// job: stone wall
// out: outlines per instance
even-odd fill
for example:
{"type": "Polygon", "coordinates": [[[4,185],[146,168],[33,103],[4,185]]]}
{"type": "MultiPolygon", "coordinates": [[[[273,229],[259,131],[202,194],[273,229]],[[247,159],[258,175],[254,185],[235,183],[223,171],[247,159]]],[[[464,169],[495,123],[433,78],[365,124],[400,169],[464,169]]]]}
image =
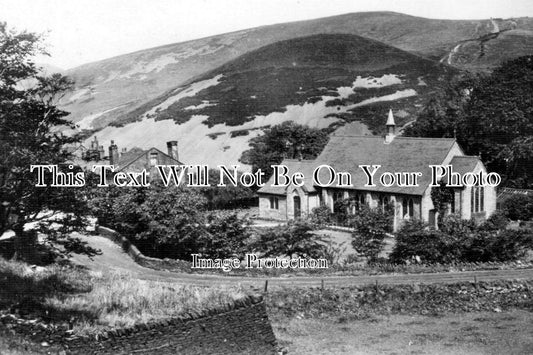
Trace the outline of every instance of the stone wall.
{"type": "Polygon", "coordinates": [[[160,270],[161,269],[181,270],[185,272],[191,272],[191,263],[186,261],[174,259],[159,259],[146,256],[140,252],[136,246],[131,243],[128,239],[112,229],[98,225],[97,232],[98,234],[107,238],[120,245],[125,252],[137,263],[142,266],[160,270]]]}
{"type": "Polygon", "coordinates": [[[267,316],[265,305],[261,297],[254,296],[237,302],[235,305],[228,305],[222,309],[206,311],[201,314],[189,314],[182,317],[151,324],[142,324],[129,328],[112,330],[88,337],[71,337],[64,341],[65,348],[69,354],[88,354],[92,355],[107,354],[128,354],[132,353],[161,355],[170,354],[277,354],[277,343],[267,316]]]}
{"type": "MultiPolygon", "coordinates": [[[[250,354],[254,353],[267,354],[276,353],[277,343],[267,316],[264,302],[260,296],[251,296],[243,300],[239,300],[220,309],[207,310],[199,314],[188,314],[181,317],[158,323],[138,325],[132,328],[113,330],[89,337],[69,338],[64,344],[72,354],[124,354],[128,353],[151,354],[250,354]]],[[[97,232],[118,244],[140,265],[156,269],[180,269],[190,272],[190,263],[185,261],[169,259],[160,259],[148,257],[142,254],[129,240],[110,228],[99,226],[97,232]]]]}

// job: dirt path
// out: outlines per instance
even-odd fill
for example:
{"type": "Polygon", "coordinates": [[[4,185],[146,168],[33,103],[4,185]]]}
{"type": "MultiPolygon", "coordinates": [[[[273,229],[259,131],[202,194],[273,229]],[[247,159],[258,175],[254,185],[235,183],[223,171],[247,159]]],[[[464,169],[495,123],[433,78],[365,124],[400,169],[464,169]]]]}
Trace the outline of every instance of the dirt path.
{"type": "Polygon", "coordinates": [[[475,278],[479,281],[488,281],[504,279],[533,279],[533,269],[472,271],[460,272],[413,274],[384,275],[364,276],[332,276],[286,277],[272,278],[190,274],[149,269],[141,266],[136,263],[117,245],[106,238],[99,236],[80,237],[89,242],[91,246],[102,250],[102,255],[96,256],[91,261],[88,257],[76,255],[73,261],[104,273],[110,271],[127,272],[140,279],[168,281],[201,286],[224,285],[238,284],[260,288],[264,286],[267,279],[269,287],[275,286],[298,287],[315,287],[320,286],[323,279],[325,286],[343,286],[373,284],[377,281],[379,284],[450,283],[465,281],[471,281],[475,278]]]}

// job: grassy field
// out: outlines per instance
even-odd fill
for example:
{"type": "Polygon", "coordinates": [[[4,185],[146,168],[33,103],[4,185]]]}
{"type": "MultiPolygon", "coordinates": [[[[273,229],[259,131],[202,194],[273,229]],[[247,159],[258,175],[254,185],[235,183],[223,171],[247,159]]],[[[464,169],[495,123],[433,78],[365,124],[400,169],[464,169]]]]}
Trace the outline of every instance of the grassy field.
{"type": "Polygon", "coordinates": [[[285,322],[274,322],[273,327],[280,345],[287,349],[289,354],[459,354],[533,354],[533,316],[532,312],[516,310],[502,313],[488,312],[477,312],[458,315],[454,314],[440,316],[406,315],[378,316],[363,320],[344,320],[332,317],[324,319],[300,319],[294,318],[285,322]]]}
{"type": "Polygon", "coordinates": [[[384,287],[368,286],[318,289],[280,290],[268,294],[266,298],[269,315],[279,344],[291,354],[523,354],[533,354],[533,295],[530,281],[499,281],[475,285],[468,283],[445,285],[407,285],[384,287]]]}
{"type": "Polygon", "coordinates": [[[113,273],[91,272],[78,268],[52,266],[43,270],[33,270],[25,264],[0,259],[0,312],[15,314],[18,318],[31,319],[40,319],[47,323],[61,324],[69,323],[75,334],[85,334],[109,327],[127,327],[135,324],[164,319],[202,310],[217,308],[245,297],[245,293],[240,287],[220,287],[206,288],[178,285],[168,282],[139,280],[126,273],[113,273]]]}

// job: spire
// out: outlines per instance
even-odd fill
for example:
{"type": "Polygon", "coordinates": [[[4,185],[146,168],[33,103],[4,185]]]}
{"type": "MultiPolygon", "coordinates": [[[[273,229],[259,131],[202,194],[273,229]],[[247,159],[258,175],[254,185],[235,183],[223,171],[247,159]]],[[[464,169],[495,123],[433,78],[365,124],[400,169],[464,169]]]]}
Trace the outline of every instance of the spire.
{"type": "Polygon", "coordinates": [[[386,126],[395,126],[395,123],[393,114],[392,109],[389,109],[388,117],[387,121],[386,126]]]}
{"type": "Polygon", "coordinates": [[[394,140],[395,136],[395,123],[393,114],[391,109],[390,109],[388,114],[388,118],[386,123],[387,129],[387,133],[385,137],[385,144],[389,144],[390,143],[394,140]]]}

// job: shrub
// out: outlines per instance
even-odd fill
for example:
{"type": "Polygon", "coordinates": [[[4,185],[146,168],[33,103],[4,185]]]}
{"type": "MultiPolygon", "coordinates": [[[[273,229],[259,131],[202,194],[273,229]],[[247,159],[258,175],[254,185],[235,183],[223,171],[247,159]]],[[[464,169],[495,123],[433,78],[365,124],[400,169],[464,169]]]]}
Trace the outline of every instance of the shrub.
{"type": "Polygon", "coordinates": [[[323,206],[313,208],[310,216],[311,222],[319,226],[322,226],[327,225],[332,223],[332,214],[330,209],[331,208],[325,205],[321,205],[323,206]]]}
{"type": "Polygon", "coordinates": [[[506,229],[509,223],[509,219],[505,214],[503,211],[497,211],[491,215],[480,227],[485,230],[501,230],[506,229]]]}
{"type": "Polygon", "coordinates": [[[443,232],[431,229],[425,224],[417,220],[407,221],[396,235],[396,243],[390,256],[391,261],[396,262],[402,262],[409,261],[417,256],[425,263],[446,263],[454,261],[453,245],[451,238],[443,232]]]}
{"type": "Polygon", "coordinates": [[[325,236],[318,235],[312,232],[319,227],[312,222],[305,220],[291,220],[285,225],[269,228],[262,231],[258,234],[257,239],[251,246],[253,250],[259,252],[265,257],[279,257],[286,256],[291,257],[295,256],[315,258],[325,258],[330,255],[330,250],[328,250],[327,241],[325,236]]]}
{"type": "Polygon", "coordinates": [[[513,195],[508,198],[502,202],[501,208],[503,212],[506,217],[512,220],[529,220],[533,218],[533,196],[521,195],[513,195]]]}
{"type": "Polygon", "coordinates": [[[396,244],[390,256],[392,262],[405,262],[418,255],[424,263],[478,262],[515,260],[524,256],[528,250],[533,248],[533,236],[530,231],[520,230],[499,229],[495,227],[501,222],[501,217],[496,216],[493,220],[489,220],[483,225],[478,227],[471,221],[460,220],[456,217],[447,217],[443,221],[441,230],[431,230],[421,222],[413,221],[406,223],[396,235],[396,244]]]}
{"type": "Polygon", "coordinates": [[[348,217],[348,225],[356,229],[352,235],[352,245],[358,253],[366,257],[371,261],[374,261],[383,249],[385,244],[384,241],[386,234],[392,231],[392,215],[388,212],[383,212],[378,209],[371,209],[365,206],[359,210],[356,214],[348,217]]]}
{"type": "Polygon", "coordinates": [[[250,228],[250,221],[246,219],[241,219],[234,213],[222,215],[212,213],[207,216],[206,232],[201,239],[201,253],[203,257],[210,258],[225,258],[234,257],[243,258],[247,251],[247,245],[249,241],[251,233],[250,228]]]}

